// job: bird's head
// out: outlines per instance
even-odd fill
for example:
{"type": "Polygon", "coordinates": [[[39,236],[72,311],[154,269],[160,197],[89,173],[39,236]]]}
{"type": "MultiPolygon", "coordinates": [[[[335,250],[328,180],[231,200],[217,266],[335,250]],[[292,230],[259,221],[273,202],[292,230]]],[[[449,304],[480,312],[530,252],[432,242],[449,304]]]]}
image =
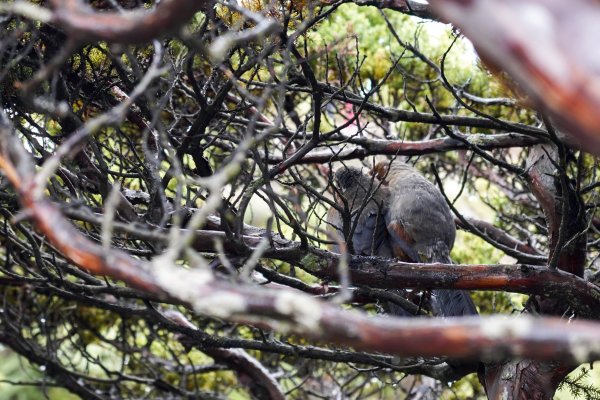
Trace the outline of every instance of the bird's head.
{"type": "Polygon", "coordinates": [[[340,189],[345,190],[356,186],[360,182],[364,175],[360,169],[353,167],[348,167],[344,166],[336,170],[334,174],[334,180],[336,184],[340,189]]]}

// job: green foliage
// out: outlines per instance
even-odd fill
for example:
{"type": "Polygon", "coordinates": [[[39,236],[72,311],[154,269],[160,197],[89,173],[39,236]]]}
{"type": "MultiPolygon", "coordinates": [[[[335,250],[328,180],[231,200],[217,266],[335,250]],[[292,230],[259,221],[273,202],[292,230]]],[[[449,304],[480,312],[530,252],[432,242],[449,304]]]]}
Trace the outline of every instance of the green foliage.
{"type": "Polygon", "coordinates": [[[584,364],[567,376],[559,385],[555,398],[556,400],[579,399],[596,400],[600,399],[600,391],[599,387],[600,377],[600,373],[592,368],[594,364],[584,364]]]}
{"type": "Polygon", "coordinates": [[[474,400],[484,400],[488,398],[485,394],[485,390],[479,381],[477,374],[470,374],[457,381],[450,384],[447,389],[445,389],[440,397],[441,400],[471,399],[474,400]]]}
{"type": "MultiPolygon", "coordinates": [[[[325,53],[328,57],[328,64],[322,64],[312,60],[321,76],[333,82],[345,82],[356,72],[363,81],[379,82],[398,59],[399,61],[394,72],[385,80],[384,91],[390,96],[382,98],[384,105],[406,107],[411,107],[406,101],[400,102],[402,96],[416,104],[417,109],[427,109],[423,94],[435,99],[446,98],[448,105],[451,100],[448,93],[435,83],[432,88],[427,84],[417,81],[437,78],[438,73],[435,69],[423,62],[406,47],[412,46],[435,63],[439,63],[447,50],[455,39],[447,26],[432,22],[422,22],[402,14],[388,11],[382,12],[374,8],[363,8],[350,4],[344,4],[336,12],[306,37],[316,54],[325,53]],[[384,15],[395,30],[401,42],[397,40],[388,28],[384,15]]],[[[445,68],[448,79],[454,84],[463,85],[467,80],[484,81],[486,73],[474,65],[474,56],[466,41],[458,39],[446,57],[445,68]]]]}
{"type": "Polygon", "coordinates": [[[39,387],[35,385],[28,385],[27,383],[43,379],[43,371],[30,364],[28,360],[15,353],[9,349],[0,347],[0,356],[3,358],[0,367],[0,398],[4,400],[40,400],[44,399],[55,400],[75,400],[80,398],[64,389],[52,386],[48,387],[39,387]]]}
{"type": "Polygon", "coordinates": [[[451,256],[454,261],[459,264],[492,264],[497,263],[503,255],[503,253],[486,242],[482,239],[469,233],[459,230],[457,232],[457,236],[451,256]]]}

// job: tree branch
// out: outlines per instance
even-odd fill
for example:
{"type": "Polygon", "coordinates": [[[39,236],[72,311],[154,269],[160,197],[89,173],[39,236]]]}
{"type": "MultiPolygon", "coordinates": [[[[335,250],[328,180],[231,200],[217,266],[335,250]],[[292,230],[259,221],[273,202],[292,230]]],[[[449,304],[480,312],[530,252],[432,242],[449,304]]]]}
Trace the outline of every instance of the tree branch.
{"type": "Polygon", "coordinates": [[[159,2],[155,8],[150,11],[143,9],[133,11],[115,12],[97,12],[79,0],[49,0],[53,10],[51,21],[68,32],[72,36],[83,42],[106,41],[110,43],[116,43],[129,44],[144,43],[180,28],[198,12],[209,9],[213,2],[201,0],[167,0],[159,2]]]}
{"type": "Polygon", "coordinates": [[[583,0],[565,2],[558,0],[525,0],[459,1],[431,0],[431,6],[438,15],[459,27],[464,34],[471,39],[484,60],[506,71],[537,104],[551,115],[591,152],[600,155],[600,120],[594,116],[600,105],[600,95],[595,88],[599,85],[597,60],[590,55],[590,45],[598,35],[598,22],[600,18],[600,7],[594,2],[583,0]]]}

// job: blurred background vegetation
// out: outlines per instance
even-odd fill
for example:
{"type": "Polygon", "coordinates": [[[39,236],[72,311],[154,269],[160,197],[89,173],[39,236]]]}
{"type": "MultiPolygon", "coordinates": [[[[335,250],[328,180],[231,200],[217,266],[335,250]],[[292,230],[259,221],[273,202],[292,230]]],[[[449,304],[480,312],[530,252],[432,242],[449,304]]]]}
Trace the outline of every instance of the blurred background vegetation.
{"type": "MultiPolygon", "coordinates": [[[[535,125],[537,116],[500,76],[491,74],[481,63],[470,43],[446,25],[376,8],[343,4],[320,22],[298,35],[296,45],[307,53],[309,62],[318,80],[336,86],[349,84],[355,92],[366,93],[377,88],[372,100],[385,107],[424,112],[432,111],[426,99],[430,99],[441,113],[473,115],[472,111],[459,107],[443,81],[481,98],[515,98],[517,105],[501,103],[485,106],[487,115],[509,121],[535,125]],[[443,69],[444,79],[438,77],[443,69]]],[[[112,369],[145,377],[128,381],[117,395],[158,398],[157,391],[146,384],[154,379],[162,379],[165,385],[181,386],[187,389],[219,393],[231,399],[246,399],[252,396],[232,371],[214,364],[212,359],[183,340],[181,336],[158,325],[148,325],[143,315],[121,316],[116,312],[48,295],[27,299],[6,288],[4,295],[6,303],[16,301],[34,312],[28,323],[31,337],[39,337],[42,349],[46,338],[60,338],[58,349],[53,349],[60,363],[80,372],[85,383],[110,392],[103,381],[114,377],[112,369]],[[189,366],[207,367],[199,375],[178,373],[189,366]],[[134,356],[127,355],[123,349],[135,349],[134,356]],[[155,365],[146,365],[147,360],[156,361],[155,365]]],[[[341,380],[346,381],[345,392],[350,398],[397,399],[399,386],[409,391],[417,379],[398,372],[374,369],[369,380],[357,373],[361,368],[346,364],[312,360],[247,350],[264,365],[279,370],[278,380],[292,398],[310,398],[311,384],[318,391],[341,380]]],[[[484,178],[470,177],[465,182],[461,169],[465,162],[465,153],[449,152],[444,154],[412,159],[432,179],[426,167],[430,161],[439,166],[449,198],[459,196],[455,205],[465,216],[481,219],[505,230],[519,233],[511,216],[534,215],[532,210],[522,206],[497,184],[484,178]]],[[[0,399],[74,399],[78,397],[49,382],[45,385],[45,367],[33,364],[4,346],[2,350],[0,399]]],[[[101,87],[120,72],[116,64],[133,65],[133,57],[143,66],[149,64],[150,48],[140,48],[119,60],[115,48],[105,44],[86,45],[70,59],[64,69],[101,87]]],[[[390,122],[372,115],[361,115],[358,124],[370,125],[363,134],[369,138],[418,140],[439,137],[441,132],[427,123],[390,122]]],[[[460,230],[451,256],[456,263],[469,264],[508,263],[512,260],[483,240],[460,230]]],[[[258,329],[225,322],[189,316],[202,331],[250,341],[265,339],[301,346],[310,344],[302,338],[285,335],[274,337],[258,329]]],[[[296,67],[283,57],[273,64],[262,63],[242,74],[238,82],[240,92],[259,97],[263,94],[257,82],[270,82],[273,76],[286,77],[296,67]]],[[[97,141],[104,145],[95,156],[112,161],[110,167],[116,171],[121,158],[135,158],[119,152],[127,135],[136,141],[141,136],[136,127],[127,123],[118,128],[108,128],[97,135],[97,141]]],[[[586,364],[573,372],[556,398],[600,398],[594,386],[600,383],[597,370],[586,364]]],[[[520,313],[527,296],[501,292],[478,292],[473,295],[481,314],[520,313]]],[[[474,373],[456,382],[446,384],[441,399],[484,399],[485,394],[474,373]]],[[[306,212],[305,229],[320,238],[324,237],[320,222],[328,207],[305,196],[299,206],[306,212]]],[[[168,107],[157,117],[167,126],[193,110],[195,105],[176,88],[173,96],[168,107]]],[[[320,131],[327,132],[342,125],[353,110],[344,108],[343,102],[330,101],[325,107],[320,131]]],[[[266,228],[272,215],[267,199],[254,196],[244,222],[266,228]]],[[[6,95],[16,87],[15,82],[28,81],[34,74],[34,67],[5,66],[8,72],[1,84],[6,95]]],[[[239,13],[223,5],[216,7],[222,31],[246,28],[249,24],[239,13]]],[[[29,128],[38,124],[50,135],[62,136],[60,125],[41,113],[19,114],[29,128]]],[[[85,119],[98,114],[102,107],[85,98],[74,98],[71,104],[73,111],[85,119]]],[[[265,261],[267,267],[311,283],[319,283],[318,279],[279,261],[265,261]]],[[[166,54],[179,66],[189,50],[180,39],[165,40],[166,54]]],[[[216,170],[231,152],[228,144],[203,153],[211,169],[216,170]]],[[[205,80],[217,74],[206,61],[192,55],[190,64],[205,80]]],[[[303,25],[302,12],[308,5],[299,1],[291,4],[290,30],[303,25]]],[[[296,112],[303,120],[311,109],[309,94],[296,93],[296,112]]],[[[501,152],[502,157],[516,164],[522,164],[527,153],[520,148],[501,152]]],[[[160,165],[160,177],[168,182],[166,192],[174,196],[179,182],[166,179],[170,164],[160,165]]],[[[276,119],[280,112],[277,101],[267,100],[262,113],[276,119]]],[[[126,176],[120,183],[131,191],[144,189],[139,179],[126,176]]],[[[224,190],[224,197],[238,200],[245,193],[233,184],[224,190]]],[[[233,69],[242,65],[249,56],[240,52],[233,55],[230,61],[233,69]]],[[[86,201],[100,209],[104,199],[100,193],[85,196],[86,201]]],[[[241,1],[241,5],[255,12],[264,11],[265,3],[241,1]]],[[[1,26],[8,34],[20,28],[22,21],[10,21],[1,26]]],[[[546,242],[545,232],[535,230],[531,222],[531,235],[543,246],[546,242]]],[[[194,197],[193,205],[202,206],[202,196],[190,189],[182,197],[194,197]]],[[[192,33],[203,28],[204,17],[199,15],[189,28],[192,33]]],[[[189,171],[198,169],[197,160],[186,156],[184,165],[189,171]]],[[[213,135],[232,134],[233,128],[216,126],[213,135]]],[[[291,225],[281,225],[280,232],[295,239],[291,225]]],[[[157,98],[172,89],[165,85],[155,88],[157,98]]],[[[292,181],[283,179],[273,185],[281,191],[292,181]]],[[[378,305],[362,306],[372,313],[380,312],[378,305]]],[[[141,203],[138,209],[146,212],[150,205],[141,203]]],[[[477,129],[476,133],[491,133],[490,129],[477,129]]],[[[86,222],[78,222],[83,230],[90,227],[86,222]]],[[[148,248],[137,248],[142,257],[148,248]]],[[[49,145],[45,139],[40,141],[41,147],[49,145]]],[[[316,186],[325,184],[315,178],[316,186]]],[[[12,216],[4,214],[5,222],[12,216]]]]}

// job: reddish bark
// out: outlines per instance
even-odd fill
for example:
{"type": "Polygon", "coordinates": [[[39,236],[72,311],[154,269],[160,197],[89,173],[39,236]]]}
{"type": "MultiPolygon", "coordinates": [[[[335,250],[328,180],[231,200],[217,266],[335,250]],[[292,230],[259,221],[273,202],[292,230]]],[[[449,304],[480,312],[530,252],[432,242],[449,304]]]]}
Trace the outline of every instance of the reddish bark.
{"type": "Polygon", "coordinates": [[[486,61],[507,72],[532,99],[541,108],[549,113],[581,143],[585,144],[588,151],[600,155],[600,121],[597,117],[597,111],[600,106],[600,94],[596,89],[599,83],[598,64],[590,45],[599,34],[600,8],[597,2],[589,0],[564,1],[560,0],[521,0],[463,1],[431,0],[430,5],[439,16],[455,25],[469,38],[486,61]]]}
{"type": "Polygon", "coordinates": [[[211,3],[207,1],[197,0],[163,0],[151,11],[143,9],[123,12],[98,12],[78,0],[51,0],[53,11],[52,22],[65,30],[73,37],[82,42],[105,41],[112,43],[134,44],[147,42],[153,39],[180,28],[193,17],[196,12],[208,9],[211,3]]]}

